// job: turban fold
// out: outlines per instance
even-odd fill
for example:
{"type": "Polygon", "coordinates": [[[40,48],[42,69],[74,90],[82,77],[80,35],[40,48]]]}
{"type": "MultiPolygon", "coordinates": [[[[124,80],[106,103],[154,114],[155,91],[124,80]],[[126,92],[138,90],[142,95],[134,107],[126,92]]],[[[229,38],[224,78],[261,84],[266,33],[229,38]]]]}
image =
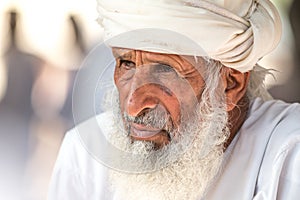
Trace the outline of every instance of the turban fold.
{"type": "MultiPolygon", "coordinates": [[[[251,70],[260,59],[275,48],[279,42],[281,34],[281,22],[278,12],[272,3],[268,0],[166,0],[98,0],[98,5],[99,21],[104,29],[105,40],[126,32],[134,30],[151,28],[169,30],[185,36],[193,41],[203,49],[207,56],[219,61],[226,66],[244,72],[251,70]]],[[[174,53],[181,55],[203,56],[197,53],[191,45],[187,45],[185,41],[169,39],[168,43],[174,53]]],[[[121,43],[114,43],[113,46],[120,47],[145,50],[140,47],[132,44],[127,44],[121,43]]],[[[162,49],[157,49],[153,52],[168,53],[162,49]]],[[[153,42],[159,35],[153,35],[153,42]]]]}

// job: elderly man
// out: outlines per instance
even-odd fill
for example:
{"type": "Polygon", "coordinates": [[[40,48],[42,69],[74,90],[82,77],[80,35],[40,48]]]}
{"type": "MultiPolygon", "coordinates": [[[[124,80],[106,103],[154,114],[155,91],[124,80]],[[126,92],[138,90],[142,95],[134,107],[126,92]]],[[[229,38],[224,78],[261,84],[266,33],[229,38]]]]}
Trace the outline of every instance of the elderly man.
{"type": "Polygon", "coordinates": [[[99,21],[104,28],[106,43],[111,47],[115,62],[113,77],[115,90],[108,90],[109,102],[102,113],[78,125],[66,135],[59,154],[49,192],[49,199],[179,199],[238,199],[297,199],[300,195],[300,104],[287,104],[281,101],[272,100],[263,86],[263,80],[268,71],[257,64],[258,60],[275,48],[279,41],[281,29],[278,13],[272,3],[267,0],[219,0],[194,1],[180,0],[146,0],[142,1],[124,0],[98,0],[99,21]]]}

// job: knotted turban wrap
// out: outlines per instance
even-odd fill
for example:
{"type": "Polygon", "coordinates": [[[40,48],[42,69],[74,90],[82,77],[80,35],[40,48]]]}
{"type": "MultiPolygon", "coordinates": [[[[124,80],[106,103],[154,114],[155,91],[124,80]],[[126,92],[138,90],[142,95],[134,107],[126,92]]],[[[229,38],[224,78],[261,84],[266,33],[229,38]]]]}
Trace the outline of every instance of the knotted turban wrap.
{"type": "MultiPolygon", "coordinates": [[[[251,70],[262,57],[267,54],[275,48],[279,42],[281,34],[281,22],[278,12],[272,3],[268,0],[167,0],[98,0],[99,23],[104,27],[104,39],[109,39],[119,34],[138,29],[145,29],[150,28],[170,30],[190,38],[206,52],[207,56],[219,61],[226,66],[244,72],[251,70]]],[[[168,41],[174,53],[181,55],[186,55],[199,56],[193,47],[185,44],[185,41],[177,40],[172,41],[168,41]]],[[[140,46],[131,44],[127,45],[123,42],[115,43],[112,46],[144,50],[140,46]]],[[[157,49],[153,52],[168,53],[162,49],[157,49]]],[[[159,36],[152,35],[154,42],[159,36]]]]}

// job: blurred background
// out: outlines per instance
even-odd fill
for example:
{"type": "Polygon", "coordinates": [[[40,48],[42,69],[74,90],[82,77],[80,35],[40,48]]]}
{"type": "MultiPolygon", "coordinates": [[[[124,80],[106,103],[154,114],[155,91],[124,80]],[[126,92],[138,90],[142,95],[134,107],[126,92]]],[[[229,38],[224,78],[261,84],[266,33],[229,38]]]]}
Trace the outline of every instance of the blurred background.
{"type": "MultiPolygon", "coordinates": [[[[72,89],[75,76],[86,54],[97,44],[101,41],[102,32],[96,21],[97,16],[96,7],[96,0],[0,0],[0,199],[11,200],[37,200],[46,199],[47,190],[53,166],[62,140],[66,131],[73,126],[72,111],[72,89]]],[[[290,102],[300,102],[300,91],[298,87],[300,83],[300,28],[299,21],[300,1],[286,0],[273,1],[280,10],[283,21],[283,36],[279,47],[271,54],[259,62],[265,67],[275,69],[274,76],[267,79],[267,86],[274,97],[290,102]]]]}

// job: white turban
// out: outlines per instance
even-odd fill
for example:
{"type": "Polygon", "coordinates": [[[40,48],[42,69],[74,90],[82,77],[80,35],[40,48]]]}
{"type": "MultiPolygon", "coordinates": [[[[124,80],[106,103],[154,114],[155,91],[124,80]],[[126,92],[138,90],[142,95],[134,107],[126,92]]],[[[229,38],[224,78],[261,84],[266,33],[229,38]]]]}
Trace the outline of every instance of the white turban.
{"type": "MultiPolygon", "coordinates": [[[[209,57],[219,61],[226,66],[244,72],[251,70],[260,59],[275,48],[280,40],[281,32],[281,22],[278,12],[272,3],[268,0],[168,0],[97,0],[98,4],[99,20],[104,29],[105,39],[111,38],[122,33],[139,29],[152,28],[169,30],[185,36],[191,39],[204,50],[209,57]]],[[[172,49],[176,54],[197,56],[193,48],[186,45],[184,41],[175,40],[171,41],[176,48],[172,49]]],[[[137,47],[120,43],[114,45],[120,47],[137,49],[137,47]]],[[[162,50],[154,50],[155,52],[166,53],[162,50]]]]}

